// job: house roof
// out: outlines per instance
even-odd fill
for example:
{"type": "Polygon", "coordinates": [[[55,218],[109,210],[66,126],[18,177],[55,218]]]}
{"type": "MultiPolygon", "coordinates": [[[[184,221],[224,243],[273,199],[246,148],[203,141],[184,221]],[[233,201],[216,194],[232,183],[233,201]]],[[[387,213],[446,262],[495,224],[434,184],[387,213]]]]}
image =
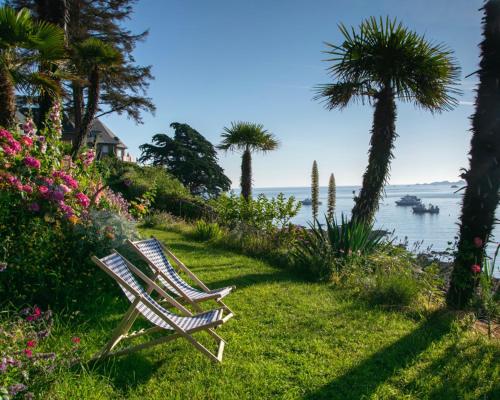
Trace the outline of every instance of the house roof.
{"type": "Polygon", "coordinates": [[[118,136],[113,133],[110,128],[106,126],[103,122],[98,119],[94,119],[91,125],[88,139],[90,143],[94,141],[99,144],[110,144],[115,145],[120,148],[126,149],[127,147],[118,137],[118,136]]]}

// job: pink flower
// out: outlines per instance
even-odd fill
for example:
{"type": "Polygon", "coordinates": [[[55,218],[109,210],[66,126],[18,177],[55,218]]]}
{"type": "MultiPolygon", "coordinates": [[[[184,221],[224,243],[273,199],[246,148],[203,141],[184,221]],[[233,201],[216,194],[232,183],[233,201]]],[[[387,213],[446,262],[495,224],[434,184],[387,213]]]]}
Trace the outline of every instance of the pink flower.
{"type": "Polygon", "coordinates": [[[85,208],[89,207],[90,203],[90,199],[84,194],[80,192],[81,193],[77,193],[75,197],[80,205],[85,208]]]}
{"type": "Polygon", "coordinates": [[[41,316],[41,309],[37,306],[35,306],[33,310],[33,315],[37,318],[41,316]]]}
{"type": "Polygon", "coordinates": [[[2,147],[3,150],[6,155],[10,156],[15,154],[15,152],[13,148],[6,144],[3,144],[2,147]]]}
{"type": "Polygon", "coordinates": [[[38,169],[39,169],[41,165],[40,161],[33,157],[29,156],[26,156],[24,160],[25,165],[31,168],[38,169]]]}
{"type": "Polygon", "coordinates": [[[44,185],[40,185],[38,188],[38,190],[40,194],[43,198],[48,198],[49,194],[49,189],[48,187],[44,185]]]}
{"type": "Polygon", "coordinates": [[[52,193],[52,197],[54,200],[59,202],[64,200],[64,193],[60,191],[53,191],[52,193]]]}
{"type": "Polygon", "coordinates": [[[38,212],[40,211],[40,207],[38,203],[34,202],[29,205],[29,209],[34,212],[38,212]]]}
{"type": "Polygon", "coordinates": [[[0,139],[6,139],[8,141],[13,139],[13,138],[12,134],[8,131],[4,129],[0,129],[0,139]]]}
{"type": "Polygon", "coordinates": [[[22,186],[22,191],[26,192],[27,193],[32,193],[33,191],[33,187],[31,185],[27,184],[26,184],[22,186]]]}
{"type": "Polygon", "coordinates": [[[11,147],[15,153],[17,153],[22,150],[21,144],[17,141],[13,139],[9,141],[10,148],[11,147]]]}
{"type": "Polygon", "coordinates": [[[22,144],[23,144],[28,147],[31,147],[33,144],[33,139],[28,136],[22,136],[20,140],[22,144]]]}
{"type": "Polygon", "coordinates": [[[33,136],[34,135],[36,131],[35,126],[31,118],[27,118],[25,123],[22,126],[22,128],[25,134],[31,136],[33,136]]]}
{"type": "Polygon", "coordinates": [[[475,264],[471,266],[471,272],[475,274],[477,274],[481,272],[481,266],[477,264],[475,264]]]}
{"type": "Polygon", "coordinates": [[[474,246],[477,248],[481,248],[483,244],[483,240],[479,237],[475,237],[473,240],[474,246]]]}
{"type": "Polygon", "coordinates": [[[36,341],[31,340],[29,341],[28,341],[26,345],[27,345],[28,348],[32,348],[36,346],[36,341]]]}
{"type": "Polygon", "coordinates": [[[30,358],[34,355],[33,354],[31,349],[26,349],[25,348],[24,353],[26,356],[26,357],[30,358]]]}
{"type": "Polygon", "coordinates": [[[81,340],[79,337],[74,337],[70,340],[75,344],[79,344],[81,340]]]}
{"type": "Polygon", "coordinates": [[[71,189],[67,186],[63,184],[59,184],[61,185],[58,185],[56,190],[57,190],[63,193],[67,193],[71,191],[71,189]]]}
{"type": "Polygon", "coordinates": [[[59,207],[61,210],[65,215],[68,218],[74,215],[74,211],[72,207],[64,203],[60,203],[59,206],[59,207]]]}

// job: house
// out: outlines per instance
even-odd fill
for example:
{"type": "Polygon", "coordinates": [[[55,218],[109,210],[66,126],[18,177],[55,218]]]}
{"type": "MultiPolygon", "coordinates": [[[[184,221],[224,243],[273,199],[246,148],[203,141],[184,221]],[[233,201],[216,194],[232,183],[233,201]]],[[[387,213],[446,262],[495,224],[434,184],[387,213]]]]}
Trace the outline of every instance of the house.
{"type": "MultiPolygon", "coordinates": [[[[112,155],[123,161],[131,162],[135,162],[134,158],[126,151],[127,147],[111,129],[98,119],[94,119],[91,124],[87,140],[87,147],[94,147],[96,151],[97,159],[105,156],[112,155]]],[[[63,131],[63,141],[72,141],[73,137],[73,130],[69,124],[65,124],[63,131]]]]}

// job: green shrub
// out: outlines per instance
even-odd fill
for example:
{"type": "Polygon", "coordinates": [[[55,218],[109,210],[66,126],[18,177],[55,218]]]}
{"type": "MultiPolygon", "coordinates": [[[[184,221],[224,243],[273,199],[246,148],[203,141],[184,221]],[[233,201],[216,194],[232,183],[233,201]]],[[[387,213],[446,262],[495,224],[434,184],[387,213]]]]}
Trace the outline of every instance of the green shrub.
{"type": "Polygon", "coordinates": [[[236,196],[233,192],[229,195],[222,195],[218,198],[210,202],[219,223],[231,229],[237,228],[239,225],[243,224],[256,230],[264,231],[269,233],[289,227],[292,218],[297,215],[300,208],[300,203],[296,202],[293,196],[286,200],[282,192],[275,198],[269,199],[265,196],[261,194],[255,199],[246,199],[241,196],[236,196]]]}
{"type": "Polygon", "coordinates": [[[367,288],[366,295],[371,304],[388,306],[403,307],[407,307],[417,300],[420,290],[420,285],[416,278],[410,273],[399,272],[401,273],[379,273],[375,274],[372,284],[367,288]]]}
{"type": "Polygon", "coordinates": [[[142,220],[141,225],[146,228],[150,228],[167,229],[171,228],[176,225],[183,224],[183,220],[179,217],[174,216],[170,213],[163,211],[152,211],[145,216],[142,220]]]}
{"type": "Polygon", "coordinates": [[[204,220],[198,220],[195,224],[192,234],[193,238],[197,240],[204,241],[215,240],[219,239],[222,235],[222,231],[220,227],[217,223],[211,223],[204,220]]]}

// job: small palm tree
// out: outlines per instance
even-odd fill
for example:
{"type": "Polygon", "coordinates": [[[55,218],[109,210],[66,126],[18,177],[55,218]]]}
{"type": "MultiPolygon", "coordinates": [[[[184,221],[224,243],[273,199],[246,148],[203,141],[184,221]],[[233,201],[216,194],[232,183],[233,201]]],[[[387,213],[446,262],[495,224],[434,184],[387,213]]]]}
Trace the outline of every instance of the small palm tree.
{"type": "Polygon", "coordinates": [[[264,153],[275,150],[279,147],[279,143],[275,136],[264,129],[264,125],[246,122],[232,122],[230,127],[225,127],[224,131],[221,135],[223,139],[218,148],[227,151],[242,151],[241,180],[241,195],[247,200],[251,198],[252,180],[251,153],[260,151],[264,153]]]}
{"type": "Polygon", "coordinates": [[[76,134],[73,142],[72,153],[74,158],[86,144],[90,126],[98,110],[102,73],[105,70],[112,74],[112,70],[121,64],[122,56],[120,52],[112,46],[101,41],[95,38],[89,38],[82,42],[74,45],[73,49],[74,55],[73,59],[75,63],[74,67],[76,74],[82,77],[82,79],[73,81],[73,89],[75,92],[74,117],[76,134]],[[87,101],[84,107],[84,100],[85,96],[87,101]],[[86,88],[86,96],[83,95],[86,88]]]}
{"type": "Polygon", "coordinates": [[[470,168],[462,175],[467,184],[463,198],[459,242],[447,298],[448,305],[454,308],[462,308],[467,306],[473,295],[476,278],[473,265],[482,266],[485,248],[495,223],[495,213],[500,200],[500,122],[498,117],[500,108],[500,100],[498,86],[500,79],[500,55],[498,51],[498,44],[500,40],[500,0],[491,0],[486,2],[483,8],[485,14],[483,30],[484,39],[480,45],[482,58],[480,62],[480,68],[478,72],[479,80],[476,103],[476,110],[472,118],[472,134],[470,154],[470,168]]]}
{"type": "Polygon", "coordinates": [[[55,63],[64,57],[64,32],[58,27],[46,22],[36,22],[31,16],[28,10],[24,9],[18,12],[9,7],[0,7],[0,126],[13,127],[16,122],[15,113],[16,109],[15,94],[16,89],[27,91],[35,89],[41,92],[48,92],[55,96],[59,89],[58,84],[50,75],[38,72],[33,72],[33,66],[42,62],[49,63],[55,63]]]}
{"type": "Polygon", "coordinates": [[[459,74],[459,69],[450,50],[443,45],[430,43],[422,36],[409,30],[395,20],[378,20],[372,17],[361,24],[358,32],[341,25],[340,29],[345,39],[341,45],[327,44],[330,49],[326,51],[330,58],[325,60],[333,64],[327,69],[336,82],[319,86],[316,99],[325,99],[327,109],[344,108],[353,102],[367,100],[375,106],[371,136],[368,165],[363,177],[362,188],[353,208],[353,218],[372,222],[389,175],[390,162],[393,157],[394,140],[397,136],[395,128],[396,112],[396,99],[407,102],[432,112],[439,112],[450,109],[455,106],[457,102],[453,95],[459,92],[455,88],[459,74]]]}

